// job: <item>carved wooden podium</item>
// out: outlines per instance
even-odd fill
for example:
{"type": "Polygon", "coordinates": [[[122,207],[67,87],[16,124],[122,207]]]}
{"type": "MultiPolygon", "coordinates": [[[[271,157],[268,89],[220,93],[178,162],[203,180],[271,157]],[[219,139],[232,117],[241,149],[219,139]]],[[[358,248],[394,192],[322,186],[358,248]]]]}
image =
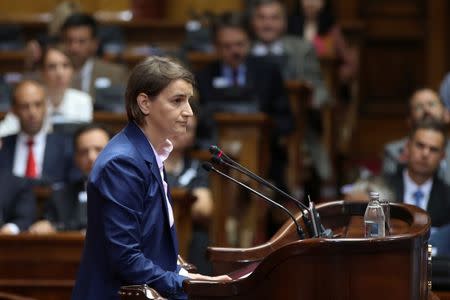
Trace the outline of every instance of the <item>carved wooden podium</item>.
{"type": "MultiPolygon", "coordinates": [[[[230,282],[185,281],[185,287],[190,299],[200,300],[207,299],[303,299],[314,300],[331,299],[335,300],[358,299],[393,299],[424,300],[431,296],[429,283],[430,277],[430,254],[428,250],[428,243],[430,220],[425,211],[409,205],[399,204],[392,204],[391,211],[392,235],[385,238],[369,239],[363,237],[363,216],[367,203],[335,201],[317,206],[324,226],[333,230],[335,237],[331,239],[310,239],[298,240],[293,223],[288,221],[268,243],[252,248],[210,248],[210,257],[218,273],[228,273],[237,279],[230,282]]],[[[300,222],[301,218],[298,214],[297,218],[300,222]]]]}

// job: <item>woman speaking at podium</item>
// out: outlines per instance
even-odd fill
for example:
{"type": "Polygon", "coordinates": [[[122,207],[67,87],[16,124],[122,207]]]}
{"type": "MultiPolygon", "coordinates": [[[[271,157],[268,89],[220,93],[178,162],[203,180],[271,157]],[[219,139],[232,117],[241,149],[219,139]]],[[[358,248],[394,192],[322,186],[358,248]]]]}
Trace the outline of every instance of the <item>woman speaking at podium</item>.
{"type": "Polygon", "coordinates": [[[98,157],[91,173],[87,184],[88,202],[88,224],[84,249],[76,284],[71,298],[75,300],[119,299],[118,292],[121,285],[147,284],[163,296],[172,299],[186,299],[181,283],[188,278],[206,280],[229,280],[228,276],[211,277],[198,274],[191,274],[177,266],[178,247],[176,237],[170,192],[166,182],[163,163],[172,150],[171,137],[185,133],[188,120],[193,114],[189,102],[193,94],[194,77],[192,73],[168,58],[150,57],[139,64],[134,68],[129,78],[125,96],[126,108],[129,124],[111,140],[98,157]]]}

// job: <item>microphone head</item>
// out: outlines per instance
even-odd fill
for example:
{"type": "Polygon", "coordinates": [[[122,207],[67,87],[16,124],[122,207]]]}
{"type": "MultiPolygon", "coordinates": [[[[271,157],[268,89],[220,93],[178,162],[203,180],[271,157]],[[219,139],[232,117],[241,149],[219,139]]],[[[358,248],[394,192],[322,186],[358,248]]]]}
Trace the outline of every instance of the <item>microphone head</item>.
{"type": "Polygon", "coordinates": [[[223,162],[223,160],[219,157],[217,155],[213,155],[211,158],[211,162],[212,162],[216,164],[222,164],[223,162]]]}
{"type": "Polygon", "coordinates": [[[209,172],[214,168],[212,164],[208,162],[204,162],[202,165],[203,169],[204,169],[209,172]]]}
{"type": "Polygon", "coordinates": [[[211,145],[209,148],[209,152],[214,155],[217,155],[222,152],[220,148],[219,147],[215,145],[211,145]]]}

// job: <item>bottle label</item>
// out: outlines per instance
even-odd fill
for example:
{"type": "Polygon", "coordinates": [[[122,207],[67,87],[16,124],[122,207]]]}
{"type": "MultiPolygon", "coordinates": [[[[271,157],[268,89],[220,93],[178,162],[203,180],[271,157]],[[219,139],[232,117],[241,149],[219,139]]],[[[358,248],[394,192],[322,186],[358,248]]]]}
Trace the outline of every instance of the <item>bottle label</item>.
{"type": "Polygon", "coordinates": [[[384,236],[382,228],[380,225],[380,224],[373,222],[365,222],[365,237],[380,237],[384,236]]]}

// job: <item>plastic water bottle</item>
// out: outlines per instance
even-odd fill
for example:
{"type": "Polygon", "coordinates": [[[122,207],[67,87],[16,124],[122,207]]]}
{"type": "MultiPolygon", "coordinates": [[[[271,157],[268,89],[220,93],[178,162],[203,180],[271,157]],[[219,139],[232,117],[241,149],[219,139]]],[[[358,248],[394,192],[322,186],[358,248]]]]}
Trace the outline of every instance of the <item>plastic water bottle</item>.
{"type": "Polygon", "coordinates": [[[365,237],[385,237],[385,217],[382,206],[379,201],[379,192],[370,192],[369,197],[370,195],[370,200],[366,209],[364,217],[365,237]]]}

